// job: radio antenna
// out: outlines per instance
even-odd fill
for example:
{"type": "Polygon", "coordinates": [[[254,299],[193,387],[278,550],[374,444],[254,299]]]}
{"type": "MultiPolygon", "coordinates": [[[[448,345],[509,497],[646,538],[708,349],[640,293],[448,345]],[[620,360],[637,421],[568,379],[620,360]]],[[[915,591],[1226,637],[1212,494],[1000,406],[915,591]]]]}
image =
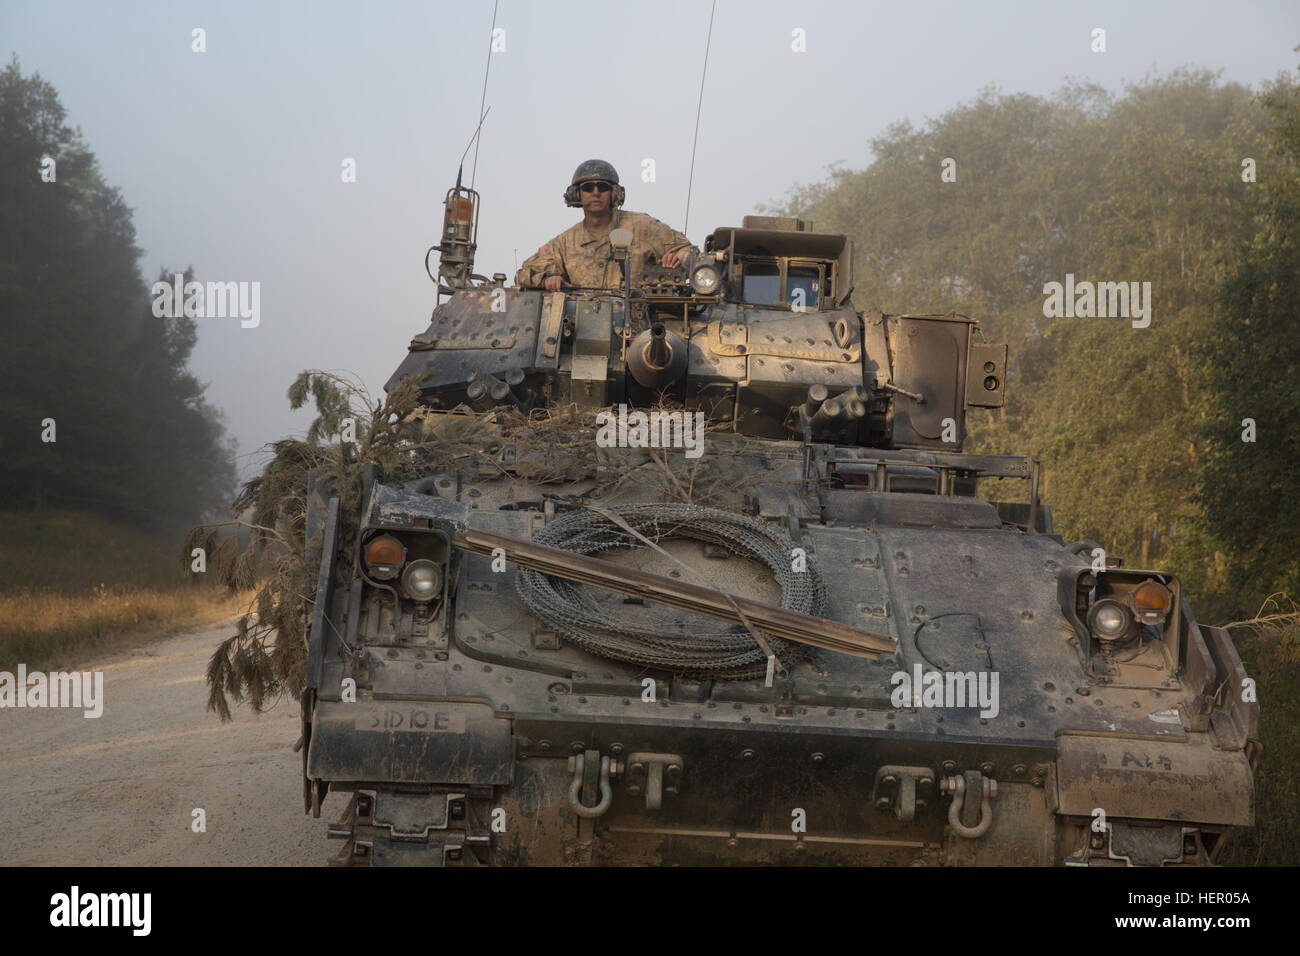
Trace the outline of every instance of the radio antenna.
{"type": "Polygon", "coordinates": [[[689,176],[688,181],[688,191],[683,229],[683,233],[686,232],[689,222],[689,215],[693,182],[693,177],[703,96],[708,59],[711,42],[711,34],[717,0],[713,0],[710,16],[700,88],[694,132],[689,176]]]}
{"type": "Polygon", "coordinates": [[[479,124],[467,145],[465,150],[462,155],[459,165],[463,170],[463,163],[471,146],[473,146],[479,137],[482,126],[486,119],[487,114],[491,112],[489,107],[482,113],[482,117],[479,124]]]}
{"type": "MultiPolygon", "coordinates": [[[[492,57],[492,47],[495,37],[495,27],[499,0],[494,0],[494,9],[487,61],[485,67],[485,75],[480,106],[480,120],[479,129],[481,129],[482,121],[487,117],[484,107],[492,57]]],[[[476,178],[476,173],[478,154],[478,146],[476,145],[471,181],[471,188],[473,188],[476,178]]],[[[476,130],[476,137],[479,135],[476,130]]]]}

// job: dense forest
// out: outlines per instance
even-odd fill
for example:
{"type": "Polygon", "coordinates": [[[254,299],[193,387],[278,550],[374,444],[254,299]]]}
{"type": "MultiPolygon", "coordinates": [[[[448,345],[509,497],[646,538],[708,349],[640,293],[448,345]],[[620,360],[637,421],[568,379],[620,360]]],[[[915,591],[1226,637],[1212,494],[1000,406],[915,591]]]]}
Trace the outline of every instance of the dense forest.
{"type": "Polygon", "coordinates": [[[174,526],[193,521],[232,500],[235,483],[233,451],[218,414],[204,399],[204,388],[186,368],[198,334],[193,318],[156,318],[148,284],[141,275],[132,214],[118,190],[106,184],[79,130],[70,128],[55,89],[38,76],[23,77],[16,59],[0,75],[0,333],[0,499],[7,509],[78,509],[145,526],[174,526]]]}
{"type": "Polygon", "coordinates": [[[989,341],[1007,341],[1011,350],[1007,407],[972,420],[970,450],[1039,455],[1047,470],[1045,496],[1065,539],[1094,538],[1129,566],[1164,567],[1181,575],[1211,620],[1250,616],[1274,590],[1300,594],[1300,562],[1293,542],[1300,525],[1300,498],[1293,478],[1300,470],[1300,325],[1295,314],[1300,295],[1300,97],[1294,80],[1284,75],[1257,92],[1201,72],[1181,71],[1131,85],[1119,95],[1074,82],[1051,98],[989,91],[919,128],[899,123],[871,142],[872,161],[862,169],[833,168],[826,182],[795,188],[777,212],[813,219],[818,230],[843,231],[855,241],[855,304],[895,312],[960,312],[979,319],[989,341]],[[1150,282],[1149,326],[1114,317],[1047,317],[1047,283],[1067,283],[1067,275],[1081,282],[1150,282]]]}

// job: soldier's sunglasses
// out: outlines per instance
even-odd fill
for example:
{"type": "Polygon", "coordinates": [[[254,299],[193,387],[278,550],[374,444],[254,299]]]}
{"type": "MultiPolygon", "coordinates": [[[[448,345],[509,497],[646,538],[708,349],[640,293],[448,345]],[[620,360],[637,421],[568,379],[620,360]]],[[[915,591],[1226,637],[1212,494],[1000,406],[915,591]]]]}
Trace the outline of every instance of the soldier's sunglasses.
{"type": "Polygon", "coordinates": [[[585,193],[598,192],[604,193],[611,191],[611,185],[606,182],[585,182],[580,185],[580,190],[585,193]]]}

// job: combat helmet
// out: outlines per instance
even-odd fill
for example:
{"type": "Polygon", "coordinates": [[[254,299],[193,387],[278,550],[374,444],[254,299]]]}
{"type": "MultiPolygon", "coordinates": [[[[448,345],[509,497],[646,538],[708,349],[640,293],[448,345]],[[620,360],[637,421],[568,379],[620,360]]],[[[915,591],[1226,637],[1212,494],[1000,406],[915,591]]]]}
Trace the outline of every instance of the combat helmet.
{"type": "Polygon", "coordinates": [[[590,159],[580,164],[574,172],[570,186],[565,190],[564,197],[567,207],[581,207],[579,183],[596,180],[612,183],[612,206],[617,207],[622,205],[625,198],[625,189],[619,185],[619,177],[614,167],[604,160],[590,159]]]}

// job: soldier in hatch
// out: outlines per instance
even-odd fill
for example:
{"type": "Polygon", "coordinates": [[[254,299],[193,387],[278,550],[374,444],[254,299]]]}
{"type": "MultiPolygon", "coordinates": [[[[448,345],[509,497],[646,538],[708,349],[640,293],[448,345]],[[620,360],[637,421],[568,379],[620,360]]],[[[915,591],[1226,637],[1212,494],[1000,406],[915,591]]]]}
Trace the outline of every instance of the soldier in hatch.
{"type": "Polygon", "coordinates": [[[564,283],[583,288],[617,290],[621,288],[621,265],[613,259],[608,236],[613,228],[626,228],[634,233],[629,254],[633,287],[637,285],[645,267],[648,256],[665,267],[676,268],[693,249],[687,237],[649,215],[620,209],[625,194],[613,165],[601,160],[588,160],[578,167],[564,196],[567,206],[583,208],[583,220],[550,241],[524,262],[516,276],[516,284],[522,288],[543,288],[551,292],[559,291],[564,283]]]}

